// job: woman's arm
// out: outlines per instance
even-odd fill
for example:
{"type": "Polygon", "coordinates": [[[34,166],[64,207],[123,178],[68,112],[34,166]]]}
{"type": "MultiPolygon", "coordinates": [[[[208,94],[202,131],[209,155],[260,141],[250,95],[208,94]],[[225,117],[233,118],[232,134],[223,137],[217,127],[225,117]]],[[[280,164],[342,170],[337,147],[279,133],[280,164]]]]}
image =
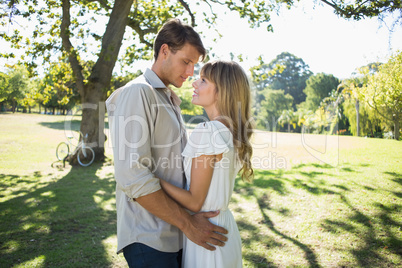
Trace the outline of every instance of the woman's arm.
{"type": "Polygon", "coordinates": [[[191,180],[190,187],[189,191],[175,186],[163,180],[160,180],[161,185],[165,192],[173,199],[185,208],[191,211],[195,212],[199,212],[204,202],[208,192],[213,173],[214,168],[214,164],[222,158],[222,154],[218,155],[202,155],[196,158],[192,158],[191,176],[191,180]]]}

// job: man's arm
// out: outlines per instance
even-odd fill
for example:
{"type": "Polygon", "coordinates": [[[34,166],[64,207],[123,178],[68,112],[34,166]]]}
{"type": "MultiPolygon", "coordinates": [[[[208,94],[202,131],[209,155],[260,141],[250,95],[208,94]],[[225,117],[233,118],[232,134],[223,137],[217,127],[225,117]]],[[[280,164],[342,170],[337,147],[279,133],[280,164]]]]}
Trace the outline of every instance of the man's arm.
{"type": "Polygon", "coordinates": [[[224,246],[224,242],[228,240],[223,234],[227,234],[227,230],[221,227],[212,224],[208,219],[209,218],[217,216],[220,212],[204,212],[193,215],[191,215],[165,194],[163,190],[159,190],[155,192],[138,198],[135,200],[147,210],[154,215],[167,222],[177,227],[193,242],[209,250],[215,250],[215,247],[208,244],[220,246],[224,246]]]}

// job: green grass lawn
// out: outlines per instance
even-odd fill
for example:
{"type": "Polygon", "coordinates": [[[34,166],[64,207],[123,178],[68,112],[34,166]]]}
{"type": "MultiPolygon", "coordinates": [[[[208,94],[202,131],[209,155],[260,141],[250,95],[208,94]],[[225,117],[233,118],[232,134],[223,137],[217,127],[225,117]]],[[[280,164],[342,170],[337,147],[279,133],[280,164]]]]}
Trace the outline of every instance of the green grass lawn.
{"type": "MultiPolygon", "coordinates": [[[[352,137],[341,137],[260,132],[256,134],[255,165],[261,164],[251,185],[238,179],[232,201],[231,208],[237,221],[243,242],[243,260],[246,267],[402,267],[402,143],[392,140],[369,139],[352,137]]],[[[64,116],[18,114],[0,114],[0,267],[125,267],[125,261],[121,254],[116,256],[116,243],[115,186],[110,148],[106,148],[108,159],[104,164],[95,164],[87,168],[66,166],[56,161],[55,150],[58,143],[65,140],[64,116]]],[[[79,122],[74,121],[71,128],[78,129],[79,122]]]]}

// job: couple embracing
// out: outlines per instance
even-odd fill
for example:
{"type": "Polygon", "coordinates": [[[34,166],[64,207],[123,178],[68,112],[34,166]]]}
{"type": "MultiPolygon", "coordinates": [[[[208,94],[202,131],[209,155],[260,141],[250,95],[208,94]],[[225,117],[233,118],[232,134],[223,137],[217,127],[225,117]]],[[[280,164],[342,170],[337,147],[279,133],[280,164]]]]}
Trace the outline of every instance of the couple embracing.
{"type": "Polygon", "coordinates": [[[191,26],[184,24],[177,19],[171,19],[162,26],[154,42],[154,64],[144,74],[115,91],[106,101],[113,150],[116,185],[116,194],[118,253],[122,252],[130,267],[242,267],[241,240],[236,223],[228,207],[233,190],[236,176],[240,172],[243,179],[252,177],[251,157],[252,149],[249,139],[252,132],[250,121],[250,86],[244,70],[235,62],[213,61],[202,66],[199,79],[193,82],[194,92],[191,103],[204,107],[210,121],[198,124],[188,138],[179,107],[181,100],[169,86],[181,87],[184,81],[193,74],[195,64],[206,57],[206,51],[199,36],[191,26]]]}

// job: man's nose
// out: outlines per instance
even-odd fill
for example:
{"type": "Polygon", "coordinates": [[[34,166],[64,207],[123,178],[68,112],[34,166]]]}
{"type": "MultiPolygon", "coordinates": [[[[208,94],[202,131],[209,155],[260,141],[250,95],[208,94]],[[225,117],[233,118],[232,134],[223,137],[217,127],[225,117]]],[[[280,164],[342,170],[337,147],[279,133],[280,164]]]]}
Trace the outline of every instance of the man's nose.
{"type": "Polygon", "coordinates": [[[187,67],[186,71],[186,75],[189,76],[193,76],[194,72],[194,65],[191,65],[191,64],[187,67]]]}

